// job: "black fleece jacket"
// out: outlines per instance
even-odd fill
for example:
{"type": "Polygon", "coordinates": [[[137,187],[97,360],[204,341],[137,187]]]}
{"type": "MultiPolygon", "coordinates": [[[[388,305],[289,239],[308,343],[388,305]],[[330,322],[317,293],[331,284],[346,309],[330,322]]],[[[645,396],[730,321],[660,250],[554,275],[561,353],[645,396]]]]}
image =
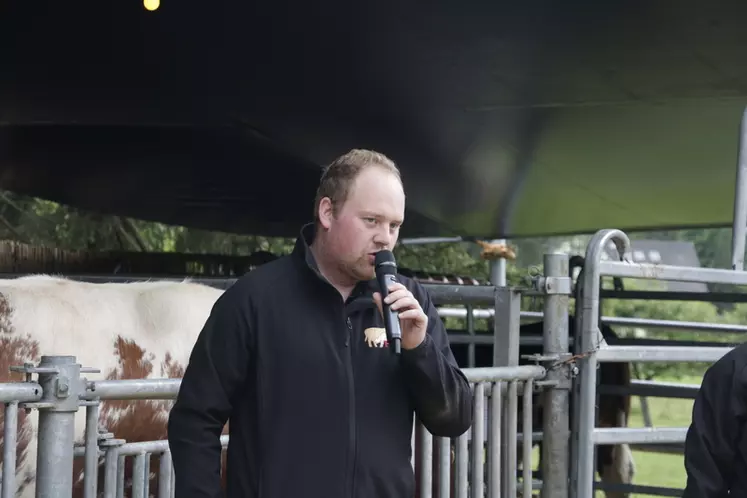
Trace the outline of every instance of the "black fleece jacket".
{"type": "Polygon", "coordinates": [[[747,433],[744,429],[747,422],[747,343],[736,347],[716,362],[707,370],[694,403],[691,424],[688,430],[685,443],[684,462],[687,475],[687,483],[682,498],[710,498],[747,497],[747,433]]]}
{"type": "Polygon", "coordinates": [[[372,328],[384,328],[383,320],[371,297],[377,281],[361,282],[345,303],[335,288],[320,275],[309,250],[314,226],[305,226],[292,254],[264,265],[243,276],[219,298],[195,344],[168,422],[168,437],[174,465],[176,498],[380,498],[411,498],[414,494],[414,474],[410,463],[413,414],[436,436],[457,437],[468,430],[473,420],[471,387],[454,360],[443,324],[425,289],[419,283],[400,275],[399,280],[412,292],[430,318],[426,338],[419,347],[395,355],[386,347],[372,347],[372,328]],[[219,435],[229,418],[230,443],[228,447],[226,493],[221,492],[219,435]]]}

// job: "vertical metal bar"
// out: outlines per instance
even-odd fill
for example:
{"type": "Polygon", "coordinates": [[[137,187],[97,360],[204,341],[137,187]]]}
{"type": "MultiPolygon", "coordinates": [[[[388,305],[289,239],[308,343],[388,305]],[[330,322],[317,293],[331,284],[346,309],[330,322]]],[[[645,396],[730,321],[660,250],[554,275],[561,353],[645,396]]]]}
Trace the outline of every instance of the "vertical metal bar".
{"type": "Polygon", "coordinates": [[[747,225],[747,108],[744,109],[742,117],[738,141],[738,161],[737,166],[733,212],[732,254],[731,256],[732,268],[741,272],[744,268],[745,240],[747,225]]]}
{"type": "MultiPolygon", "coordinates": [[[[524,382],[523,391],[523,424],[522,428],[523,436],[523,455],[522,460],[523,482],[523,497],[532,497],[532,447],[533,425],[532,408],[533,380],[529,379],[524,382]]],[[[546,493],[542,496],[549,496],[546,493]]]]}
{"type": "MultiPolygon", "coordinates": [[[[505,259],[501,258],[500,259],[491,261],[490,265],[491,273],[491,282],[494,286],[501,287],[506,287],[506,263],[505,259]]],[[[505,239],[499,239],[492,241],[492,243],[501,244],[505,243],[505,239]]]]}
{"type": "Polygon", "coordinates": [[[501,431],[502,425],[501,421],[502,403],[502,382],[498,381],[493,384],[491,392],[489,428],[488,453],[489,468],[488,495],[490,498],[501,497],[501,464],[502,460],[501,445],[501,431]]]}
{"type": "Polygon", "coordinates": [[[144,471],[143,496],[147,498],[149,497],[150,487],[150,471],[151,459],[152,455],[150,453],[146,453],[145,458],[144,467],[144,471]]]}
{"type": "Polygon", "coordinates": [[[171,468],[172,460],[170,452],[166,450],[160,457],[159,463],[158,498],[169,498],[170,494],[171,480],[171,468]]]}
{"type": "Polygon", "coordinates": [[[423,424],[419,424],[418,429],[420,433],[419,464],[420,470],[420,494],[421,498],[432,498],[433,477],[432,473],[433,463],[433,438],[423,424]]]}
{"type": "MultiPolygon", "coordinates": [[[[468,334],[471,336],[475,336],[474,315],[474,306],[469,303],[466,307],[466,322],[468,334]]],[[[476,360],[475,359],[475,350],[476,346],[474,340],[471,340],[468,345],[468,364],[469,368],[474,368],[476,360]]]]}
{"type": "Polygon", "coordinates": [[[607,243],[611,240],[615,243],[620,260],[630,247],[629,237],[619,230],[607,229],[596,232],[589,243],[585,257],[582,296],[582,325],[580,333],[580,356],[577,361],[579,369],[578,383],[579,389],[578,409],[575,414],[578,419],[578,449],[575,480],[577,498],[593,496],[595,475],[594,462],[595,447],[592,435],[595,424],[596,409],[597,363],[596,350],[603,344],[604,340],[599,329],[599,314],[598,305],[600,294],[600,274],[598,266],[607,243]]]}
{"type": "Polygon", "coordinates": [[[86,406],[86,416],[85,437],[84,442],[85,446],[84,463],[84,498],[96,498],[97,494],[98,474],[98,429],[99,407],[97,400],[96,404],[90,404],[86,406]]]}
{"type": "Polygon", "coordinates": [[[495,296],[494,332],[493,351],[493,366],[517,366],[519,362],[519,347],[521,299],[520,292],[513,288],[495,287],[495,296]]]}
{"type": "Polygon", "coordinates": [[[473,405],[474,421],[472,428],[471,487],[470,485],[472,498],[483,498],[484,488],[484,460],[485,422],[485,382],[477,382],[474,387],[473,405]]]}
{"type": "Polygon", "coordinates": [[[417,416],[413,416],[413,422],[411,436],[411,465],[415,470],[416,460],[416,453],[415,449],[416,445],[416,432],[418,425],[417,420],[417,416]]]}
{"type": "Polygon", "coordinates": [[[518,403],[517,380],[508,381],[507,398],[504,412],[506,415],[505,434],[502,451],[504,455],[504,467],[505,471],[504,484],[505,490],[503,496],[508,496],[512,497],[516,496],[517,472],[517,449],[518,403]]]}
{"type": "Polygon", "coordinates": [[[451,438],[439,437],[437,440],[439,447],[439,477],[438,494],[439,498],[450,498],[451,494],[451,438]]]}
{"type": "Polygon", "coordinates": [[[75,420],[81,388],[80,367],[73,356],[43,356],[40,363],[39,380],[43,394],[39,406],[39,417],[36,492],[36,498],[71,498],[73,485],[74,438],[75,420]]]}
{"type": "MultiPolygon", "coordinates": [[[[175,481],[172,476],[172,482],[170,489],[170,498],[175,498],[175,485],[174,481],[175,481]]],[[[171,473],[173,477],[174,476],[175,476],[175,472],[173,464],[173,459],[172,457],[171,473]]]]}
{"type": "MultiPolygon", "coordinates": [[[[493,352],[494,366],[517,366],[519,362],[520,320],[521,295],[516,289],[505,287],[495,287],[494,337],[493,352]]],[[[508,384],[507,401],[503,406],[505,424],[502,425],[501,452],[503,459],[502,469],[504,473],[503,482],[504,491],[501,496],[514,496],[510,490],[515,490],[516,480],[516,463],[517,389],[515,381],[508,384]]]]}
{"type": "Polygon", "coordinates": [[[105,456],[105,468],[104,491],[104,498],[116,498],[118,491],[118,485],[119,453],[117,447],[108,447],[105,456]]]}
{"type": "Polygon", "coordinates": [[[124,498],[125,478],[126,461],[127,455],[118,455],[117,466],[117,478],[116,482],[117,490],[117,498],[124,498]]]}
{"type": "Polygon", "coordinates": [[[18,404],[19,403],[14,401],[5,405],[4,412],[4,440],[2,475],[2,483],[1,494],[2,498],[13,498],[16,494],[16,484],[15,480],[17,453],[18,404]]]}
{"type": "Polygon", "coordinates": [[[471,430],[471,428],[457,439],[456,450],[455,472],[456,490],[456,498],[467,498],[468,494],[468,473],[469,467],[468,440],[471,430]]]}
{"type": "Polygon", "coordinates": [[[132,478],[132,498],[144,498],[145,462],[147,457],[145,453],[140,453],[134,456],[134,460],[132,478]]]}
{"type": "Polygon", "coordinates": [[[568,357],[569,347],[569,321],[568,312],[571,283],[569,275],[569,259],[567,254],[545,254],[544,259],[544,270],[543,289],[545,293],[543,314],[544,318],[543,345],[544,355],[556,357],[548,362],[546,380],[557,383],[544,390],[542,462],[543,498],[568,498],[569,456],[569,398],[570,382],[569,367],[561,363],[568,357]]]}

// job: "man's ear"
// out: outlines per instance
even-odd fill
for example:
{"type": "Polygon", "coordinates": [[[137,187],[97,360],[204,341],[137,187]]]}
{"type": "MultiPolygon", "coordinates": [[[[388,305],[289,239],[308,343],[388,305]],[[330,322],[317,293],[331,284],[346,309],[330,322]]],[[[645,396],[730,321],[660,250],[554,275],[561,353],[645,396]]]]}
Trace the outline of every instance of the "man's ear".
{"type": "Polygon", "coordinates": [[[318,208],[318,215],[320,223],[325,230],[330,228],[334,212],[332,201],[329,197],[323,197],[320,201],[318,208]]]}

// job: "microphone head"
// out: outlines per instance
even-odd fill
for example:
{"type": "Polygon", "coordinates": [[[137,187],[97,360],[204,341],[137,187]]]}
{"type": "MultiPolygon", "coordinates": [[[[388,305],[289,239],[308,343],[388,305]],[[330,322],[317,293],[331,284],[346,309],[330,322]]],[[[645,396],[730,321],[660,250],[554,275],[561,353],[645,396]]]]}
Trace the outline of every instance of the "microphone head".
{"type": "Polygon", "coordinates": [[[394,256],[392,252],[388,250],[382,250],[377,252],[375,256],[375,267],[377,268],[388,267],[392,269],[392,271],[396,271],[396,261],[394,256]]]}

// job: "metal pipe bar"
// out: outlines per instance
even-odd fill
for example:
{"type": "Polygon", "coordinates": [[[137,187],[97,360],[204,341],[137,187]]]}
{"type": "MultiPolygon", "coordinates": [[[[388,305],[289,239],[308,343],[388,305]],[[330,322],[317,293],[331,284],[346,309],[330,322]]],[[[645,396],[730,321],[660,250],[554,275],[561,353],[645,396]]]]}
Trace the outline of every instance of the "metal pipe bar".
{"type": "MultiPolygon", "coordinates": [[[[737,333],[747,333],[747,326],[735,324],[726,324],[670,320],[664,320],[630,317],[601,316],[601,320],[604,324],[646,328],[661,328],[700,331],[737,333]]],[[[440,307],[438,311],[440,317],[468,318],[468,309],[440,307]]],[[[544,312],[537,312],[521,311],[519,317],[523,320],[536,319],[541,321],[544,317],[544,312]]],[[[494,309],[473,309],[474,318],[492,318],[495,314],[494,309]]]]}
{"type": "Polygon", "coordinates": [[[699,292],[677,291],[669,291],[619,290],[605,289],[600,291],[600,297],[606,299],[631,299],[661,301],[676,301],[709,302],[740,303],[747,302],[747,293],[729,292],[699,292]]]}
{"type": "Polygon", "coordinates": [[[677,266],[660,264],[636,263],[609,261],[600,261],[598,265],[599,275],[614,276],[625,278],[633,278],[672,281],[679,281],[703,283],[713,283],[743,286],[747,284],[747,272],[724,269],[677,266]]]}
{"type": "Polygon", "coordinates": [[[137,379],[92,381],[92,388],[82,395],[81,399],[93,400],[97,398],[103,400],[138,400],[175,399],[182,379],[170,378],[164,378],[162,379],[137,379]]]}
{"type": "Polygon", "coordinates": [[[600,394],[634,396],[671,398],[690,399],[695,399],[700,389],[699,385],[682,384],[672,383],[663,383],[652,381],[633,380],[630,386],[609,385],[603,384],[599,385],[598,391],[600,394]]]}
{"type": "Polygon", "coordinates": [[[42,391],[41,387],[38,383],[26,382],[17,382],[13,383],[0,383],[0,403],[6,403],[17,402],[21,403],[30,402],[36,402],[40,400],[42,396],[42,391]]]}
{"type": "MultiPolygon", "coordinates": [[[[169,449],[168,440],[159,440],[157,441],[148,441],[127,443],[120,446],[118,449],[119,456],[135,456],[141,453],[145,453],[156,454],[170,451],[169,449]]],[[[229,439],[229,435],[222,435],[220,438],[220,442],[223,448],[227,447],[229,439]]]]}
{"type": "Polygon", "coordinates": [[[576,361],[579,369],[577,394],[573,398],[573,414],[574,420],[572,454],[573,472],[571,496],[584,498],[593,496],[595,449],[592,435],[595,425],[596,403],[597,367],[598,355],[584,353],[596,351],[604,341],[599,328],[599,306],[601,257],[610,241],[614,243],[620,260],[630,249],[629,237],[619,230],[601,230],[594,234],[587,248],[583,276],[579,283],[581,291],[577,305],[577,313],[582,325],[575,330],[579,335],[575,345],[576,353],[584,355],[576,361]]]}
{"type": "Polygon", "coordinates": [[[13,498],[16,494],[16,470],[17,454],[18,402],[11,402],[5,405],[4,412],[3,457],[2,472],[2,484],[0,490],[0,494],[2,498],[13,498]]]}
{"type": "Polygon", "coordinates": [[[544,377],[546,372],[544,367],[533,365],[520,365],[522,366],[504,367],[490,367],[470,368],[462,369],[468,381],[473,383],[484,382],[509,381],[517,380],[538,379],[544,377]]]}
{"type": "MultiPolygon", "coordinates": [[[[547,380],[557,383],[544,391],[543,432],[547,435],[544,439],[541,462],[544,487],[543,498],[568,498],[569,434],[569,392],[571,384],[569,368],[552,368],[547,373],[547,380]]],[[[569,275],[569,257],[565,254],[545,254],[544,259],[544,276],[554,285],[544,284],[545,290],[552,290],[545,298],[543,304],[543,313],[545,317],[543,329],[543,355],[562,357],[569,354],[569,318],[568,313],[571,284],[569,275]]],[[[525,486],[531,485],[531,475],[525,475],[525,486]]],[[[529,489],[525,488],[525,497],[530,495],[529,489]]],[[[531,444],[530,438],[526,438],[526,445],[531,444]]],[[[524,403],[531,402],[531,395],[524,394],[530,399],[524,403]]],[[[530,427],[524,427],[524,431],[532,431],[530,427]]],[[[525,405],[525,413],[530,407],[525,405]]]]}
{"type": "Polygon", "coordinates": [[[736,172],[735,191],[733,210],[731,265],[732,270],[742,271],[744,266],[745,242],[745,232],[747,229],[747,106],[743,112],[740,128],[738,147],[738,155],[736,172]]]}
{"type": "Polygon", "coordinates": [[[651,427],[649,428],[595,428],[593,432],[593,441],[595,445],[610,444],[637,444],[646,443],[650,444],[667,443],[684,443],[688,428],[686,427],[651,427]]]}
{"type": "Polygon", "coordinates": [[[712,347],[662,346],[658,347],[646,346],[607,346],[597,350],[594,355],[598,362],[716,362],[734,348],[728,347],[712,347]]]}
{"type": "Polygon", "coordinates": [[[436,305],[451,304],[493,305],[495,301],[495,295],[496,287],[484,285],[480,286],[465,286],[449,284],[427,284],[423,283],[422,285],[428,292],[432,300],[436,305]]]}
{"type": "Polygon", "coordinates": [[[594,486],[594,490],[601,490],[619,493],[630,493],[637,497],[638,494],[647,495],[674,497],[678,498],[682,496],[682,489],[671,488],[654,486],[633,484],[613,483],[606,483],[596,482],[594,486]]]}

